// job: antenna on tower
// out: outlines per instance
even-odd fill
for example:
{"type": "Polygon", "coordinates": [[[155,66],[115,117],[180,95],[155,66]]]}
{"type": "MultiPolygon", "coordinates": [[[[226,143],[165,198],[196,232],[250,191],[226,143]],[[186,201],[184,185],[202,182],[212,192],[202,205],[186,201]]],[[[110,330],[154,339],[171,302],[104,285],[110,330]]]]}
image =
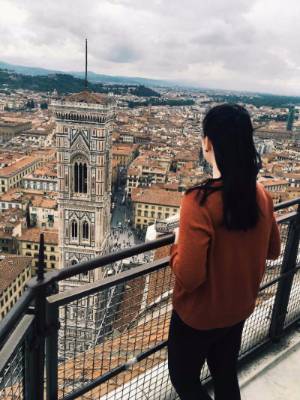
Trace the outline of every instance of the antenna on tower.
{"type": "Polygon", "coordinates": [[[87,89],[88,84],[87,77],[87,39],[85,39],[85,88],[87,89]]]}

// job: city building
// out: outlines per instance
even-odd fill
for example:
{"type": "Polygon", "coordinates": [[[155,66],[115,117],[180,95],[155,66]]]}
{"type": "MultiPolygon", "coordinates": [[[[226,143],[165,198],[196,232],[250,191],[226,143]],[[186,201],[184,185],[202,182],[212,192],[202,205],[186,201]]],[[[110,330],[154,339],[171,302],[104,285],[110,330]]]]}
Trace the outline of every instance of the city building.
{"type": "Polygon", "coordinates": [[[23,177],[22,182],[22,187],[27,188],[42,190],[49,191],[57,191],[57,166],[56,161],[43,166],[37,169],[32,173],[23,177]]]}
{"type": "Polygon", "coordinates": [[[22,209],[13,208],[0,211],[0,250],[1,254],[5,253],[14,254],[18,254],[18,236],[21,236],[22,229],[26,228],[26,222],[25,213],[22,209]]]}
{"type": "Polygon", "coordinates": [[[30,121],[22,120],[15,118],[7,118],[5,119],[1,119],[0,122],[0,144],[6,143],[20,133],[31,128],[31,123],[30,121]]]}
{"type": "Polygon", "coordinates": [[[28,156],[24,156],[12,163],[11,164],[0,167],[0,193],[7,192],[10,188],[14,188],[19,187],[24,176],[32,172],[43,164],[41,158],[35,155],[30,155],[28,156]]]}
{"type": "Polygon", "coordinates": [[[28,144],[30,144],[34,147],[44,147],[51,144],[51,140],[53,133],[53,129],[55,128],[50,125],[47,129],[43,128],[34,129],[28,130],[24,132],[21,134],[19,139],[28,144]]]}
{"type": "Polygon", "coordinates": [[[287,173],[286,172],[285,177],[289,182],[291,187],[300,187],[300,172],[296,173],[287,173]]]}
{"type": "Polygon", "coordinates": [[[58,231],[54,229],[43,229],[36,227],[33,228],[25,229],[24,228],[21,234],[18,238],[19,247],[19,251],[20,255],[25,256],[31,257],[32,262],[33,272],[35,272],[35,267],[38,259],[40,236],[42,232],[44,235],[44,257],[47,269],[50,270],[58,267],[59,256],[58,237],[58,231]]]}
{"type": "Polygon", "coordinates": [[[148,187],[154,184],[159,183],[165,183],[166,181],[170,165],[170,162],[161,161],[150,156],[150,154],[141,154],[131,163],[127,173],[126,189],[125,189],[127,197],[131,197],[132,189],[136,187],[148,187]]]}
{"type": "Polygon", "coordinates": [[[9,255],[7,256],[0,256],[0,320],[4,318],[5,316],[17,301],[20,297],[24,291],[26,284],[31,277],[31,266],[32,260],[30,257],[26,257],[14,255],[9,255]]]}
{"type": "Polygon", "coordinates": [[[126,132],[121,132],[119,136],[121,142],[126,143],[134,143],[134,135],[132,133],[126,132]]]}
{"type": "Polygon", "coordinates": [[[163,189],[152,187],[150,188],[136,188],[132,189],[131,198],[133,210],[133,224],[135,228],[146,229],[149,224],[153,224],[157,220],[164,219],[169,217],[178,213],[182,197],[182,193],[178,192],[170,191],[163,189]]]}
{"type": "Polygon", "coordinates": [[[116,160],[118,165],[122,167],[128,167],[128,166],[134,158],[136,153],[137,145],[129,145],[121,144],[123,145],[117,144],[119,145],[113,145],[112,150],[112,156],[113,160],[116,160]]]}
{"type": "Polygon", "coordinates": [[[57,194],[56,192],[45,192],[42,190],[15,188],[9,190],[9,191],[0,195],[0,211],[9,210],[20,209],[27,213],[29,219],[28,224],[32,227],[36,226],[43,228],[58,228],[58,217],[57,194]]]}
{"type": "Polygon", "coordinates": [[[179,169],[186,165],[186,164],[191,162],[193,163],[193,167],[196,167],[198,164],[199,160],[199,156],[196,152],[196,154],[192,154],[191,152],[180,152],[175,156],[174,160],[176,164],[176,168],[179,169]]]}
{"type": "Polygon", "coordinates": [[[283,179],[264,179],[262,177],[259,181],[268,191],[272,191],[274,192],[279,191],[283,191],[287,189],[290,185],[290,184],[287,180],[283,179]]]}
{"type": "Polygon", "coordinates": [[[36,226],[42,228],[58,228],[58,212],[57,199],[55,198],[51,198],[46,192],[42,195],[34,196],[30,201],[29,206],[30,224],[31,228],[36,226]]]}

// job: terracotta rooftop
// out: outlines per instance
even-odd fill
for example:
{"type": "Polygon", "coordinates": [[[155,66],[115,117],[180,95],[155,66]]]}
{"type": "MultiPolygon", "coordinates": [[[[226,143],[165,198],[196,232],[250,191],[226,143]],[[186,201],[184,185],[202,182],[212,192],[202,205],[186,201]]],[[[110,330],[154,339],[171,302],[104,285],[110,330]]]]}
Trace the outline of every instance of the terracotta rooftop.
{"type": "MultiPolygon", "coordinates": [[[[168,338],[168,334],[171,308],[171,302],[170,291],[175,283],[171,268],[151,273],[147,285],[149,289],[146,298],[142,296],[146,284],[145,277],[140,277],[128,281],[121,308],[115,322],[115,326],[120,334],[107,336],[102,343],[87,351],[75,354],[71,359],[59,364],[58,373],[59,395],[65,394],[73,390],[72,382],[77,382],[84,376],[85,380],[94,379],[119,366],[135,356],[157,345],[168,338]],[[146,308],[145,312],[140,315],[141,302],[143,298],[148,305],[153,307],[146,308]],[[163,295],[165,295],[164,299],[158,302],[155,307],[152,303],[163,295]],[[63,383],[64,388],[60,389],[63,383]]],[[[151,355],[135,364],[119,376],[94,389],[90,392],[82,396],[82,400],[98,399],[113,390],[119,388],[136,377],[161,363],[166,362],[167,358],[166,348],[151,355]]],[[[169,251],[169,245],[158,252],[158,256],[167,255],[169,251]]]]}
{"type": "Polygon", "coordinates": [[[140,169],[139,169],[136,167],[131,167],[129,168],[128,169],[127,176],[137,176],[141,175],[141,173],[140,169]]]}
{"type": "MultiPolygon", "coordinates": [[[[168,333],[170,316],[170,312],[163,312],[155,319],[130,329],[114,339],[110,338],[106,339],[104,343],[96,346],[91,350],[86,351],[67,361],[59,364],[58,371],[58,376],[59,386],[64,382],[78,382],[83,377],[87,380],[95,379],[103,375],[107,372],[127,362],[130,357],[157,345],[168,338],[168,333]]],[[[83,400],[98,399],[113,390],[121,387],[125,384],[149,369],[167,360],[166,352],[163,351],[152,354],[145,359],[133,365],[131,368],[116,379],[93,389],[92,394],[90,392],[80,398],[83,400]]],[[[59,388],[59,397],[73,390],[72,384],[70,385],[65,385],[63,390],[59,388]]]]}
{"type": "Polygon", "coordinates": [[[286,173],[285,176],[286,178],[291,179],[300,179],[300,173],[286,173]]]}
{"type": "Polygon", "coordinates": [[[132,154],[133,150],[134,150],[132,146],[123,146],[117,145],[112,147],[112,154],[115,155],[127,155],[125,156],[132,154]]]}
{"type": "Polygon", "coordinates": [[[55,157],[56,153],[56,148],[54,147],[55,148],[50,148],[36,149],[34,151],[35,154],[42,157],[43,159],[46,156],[53,156],[53,158],[55,157]]]}
{"type": "Polygon", "coordinates": [[[262,185],[266,187],[266,186],[279,185],[289,185],[289,182],[287,180],[283,179],[263,179],[259,181],[262,185]]]}
{"type": "Polygon", "coordinates": [[[35,162],[39,160],[39,158],[35,156],[25,156],[25,157],[6,167],[1,168],[0,171],[0,177],[7,177],[15,174],[19,172],[26,167],[31,165],[35,162]]]}
{"type": "Polygon", "coordinates": [[[86,103],[93,104],[101,104],[105,105],[113,103],[113,99],[110,97],[104,94],[96,93],[87,91],[83,91],[81,92],[72,94],[64,98],[65,101],[74,102],[86,103]]]}
{"type": "Polygon", "coordinates": [[[1,153],[0,156],[0,163],[5,163],[10,164],[23,157],[24,157],[24,153],[20,152],[13,152],[5,151],[5,153],[1,153]]]}
{"type": "Polygon", "coordinates": [[[31,203],[32,207],[36,207],[50,209],[56,209],[57,207],[57,201],[56,199],[46,198],[42,196],[35,196],[31,201],[31,203]]]}
{"type": "Polygon", "coordinates": [[[175,157],[174,159],[180,161],[198,161],[198,155],[190,153],[179,152],[175,157]]]}
{"type": "Polygon", "coordinates": [[[1,293],[14,282],[18,275],[22,273],[26,268],[31,266],[32,258],[30,257],[14,255],[10,255],[1,260],[0,261],[0,293],[1,293]]]}
{"type": "Polygon", "coordinates": [[[58,243],[58,230],[54,229],[49,230],[36,227],[35,228],[31,228],[23,230],[21,236],[19,237],[19,241],[21,241],[39,243],[41,233],[44,233],[44,240],[45,244],[50,244],[57,245],[58,243]]]}
{"type": "Polygon", "coordinates": [[[14,227],[20,223],[23,219],[26,213],[22,210],[17,208],[9,208],[11,209],[6,209],[1,211],[0,216],[0,229],[4,229],[10,227],[14,227]]]}
{"type": "Polygon", "coordinates": [[[25,120],[22,120],[14,118],[7,118],[3,119],[0,119],[0,126],[3,127],[14,127],[21,126],[25,124],[28,124],[29,121],[25,120]]]}
{"type": "Polygon", "coordinates": [[[33,207],[52,208],[57,208],[57,192],[48,192],[46,196],[42,190],[29,189],[17,188],[13,188],[0,195],[0,201],[4,201],[18,203],[23,204],[27,202],[31,201],[33,207]]]}
{"type": "MultiPolygon", "coordinates": [[[[52,163],[53,164],[44,165],[35,170],[31,175],[30,173],[30,177],[34,178],[49,177],[53,178],[57,178],[57,175],[56,164],[52,163]]],[[[29,177],[28,175],[27,178],[29,177]]]]}
{"type": "Polygon", "coordinates": [[[177,183],[179,182],[168,182],[170,183],[165,183],[164,186],[165,189],[171,191],[178,191],[179,184],[177,183]]]}
{"type": "Polygon", "coordinates": [[[142,203],[162,205],[168,206],[179,207],[181,203],[182,193],[178,192],[168,191],[163,189],[155,188],[132,188],[131,198],[133,202],[142,203]]]}

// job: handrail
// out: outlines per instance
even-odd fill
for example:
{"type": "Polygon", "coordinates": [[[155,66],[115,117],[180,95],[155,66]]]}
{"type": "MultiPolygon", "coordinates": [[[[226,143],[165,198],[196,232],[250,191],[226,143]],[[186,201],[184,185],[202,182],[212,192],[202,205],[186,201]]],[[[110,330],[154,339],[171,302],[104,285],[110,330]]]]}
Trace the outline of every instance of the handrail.
{"type": "Polygon", "coordinates": [[[274,210],[277,211],[283,209],[283,208],[287,208],[291,206],[296,205],[300,206],[300,197],[297,197],[297,198],[290,200],[285,201],[278,203],[275,205],[274,206],[274,210]]]}
{"type": "Polygon", "coordinates": [[[0,323],[0,349],[4,341],[8,335],[12,330],[17,322],[18,322],[20,318],[24,313],[26,309],[28,309],[29,305],[34,298],[35,292],[33,288],[28,288],[23,294],[20,298],[12,308],[6,315],[0,323]]]}
{"type": "MultiPolygon", "coordinates": [[[[55,280],[59,281],[84,272],[118,261],[131,256],[162,247],[162,246],[172,244],[175,238],[175,233],[170,233],[162,236],[154,240],[149,242],[136,245],[129,248],[123,249],[113,253],[107,255],[95,257],[94,259],[76,264],[76,265],[61,269],[58,273],[55,280]]],[[[295,199],[276,204],[274,208],[275,211],[295,205],[300,205],[300,197],[295,199]]],[[[298,213],[294,211],[286,215],[282,215],[278,217],[278,221],[281,222],[285,219],[291,218],[298,213]]]]}
{"type": "Polygon", "coordinates": [[[20,323],[4,345],[0,352],[0,371],[3,369],[11,356],[15,347],[22,341],[26,334],[34,319],[34,315],[25,315],[22,319],[20,323]]]}
{"type": "Polygon", "coordinates": [[[145,265],[144,264],[128,271],[124,271],[110,277],[107,277],[102,280],[91,283],[86,284],[82,287],[79,287],[55,294],[48,297],[47,300],[50,303],[54,303],[58,306],[64,305],[68,302],[72,302],[73,300],[77,300],[84,296],[91,295],[100,291],[100,290],[104,290],[122,283],[129,279],[127,278],[133,279],[142,275],[151,273],[160,269],[168,265],[169,263],[169,257],[165,257],[165,258],[154,261],[145,265]]]}
{"type": "Polygon", "coordinates": [[[175,237],[174,233],[170,233],[152,241],[146,243],[142,243],[107,255],[95,257],[94,259],[76,264],[76,265],[61,269],[56,275],[55,280],[58,281],[69,278],[75,275],[104,266],[111,263],[148,251],[170,244],[174,242],[175,237]]]}
{"type": "MultiPolygon", "coordinates": [[[[78,274],[89,271],[126,258],[167,245],[174,243],[175,236],[173,232],[162,236],[152,241],[146,243],[142,243],[107,255],[102,255],[88,261],[82,262],[70,267],[66,267],[58,271],[51,271],[46,273],[43,284],[48,284],[66,279],[78,274]]],[[[34,288],[39,285],[34,277],[29,284],[30,288],[24,292],[24,293],[21,297],[0,323],[0,347],[8,334],[34,298],[34,288]]],[[[275,211],[298,204],[300,209],[300,197],[292,200],[279,203],[274,206],[275,211]]],[[[282,222],[295,216],[297,213],[295,211],[284,215],[280,215],[277,219],[278,222],[282,222]]]]}
{"type": "MultiPolygon", "coordinates": [[[[136,245],[113,253],[100,256],[90,261],[64,268],[58,271],[52,271],[45,273],[40,269],[39,280],[36,276],[28,284],[25,292],[15,305],[0,323],[0,347],[5,342],[1,352],[6,355],[5,360],[12,354],[16,346],[11,346],[15,336],[21,332],[24,337],[20,322],[25,313],[34,315],[26,317],[34,322],[30,331],[30,354],[25,355],[30,357],[31,366],[29,370],[33,377],[29,385],[25,383],[26,388],[34,391],[37,399],[43,399],[44,387],[43,365],[47,365],[47,390],[49,399],[57,398],[58,382],[58,352],[57,347],[60,322],[59,307],[66,305],[83,298],[101,292],[105,295],[105,291],[114,286],[123,285],[128,281],[157,272],[169,265],[170,256],[146,263],[112,276],[59,293],[56,283],[60,281],[90,270],[108,265],[120,260],[174,243],[175,233],[168,233],[152,241],[136,245]],[[45,343],[47,349],[45,362],[45,343]]],[[[276,267],[280,267],[277,276],[260,287],[260,291],[278,283],[274,297],[277,308],[273,305],[269,340],[277,339],[284,330],[285,318],[287,307],[291,294],[291,285],[296,274],[300,269],[297,259],[299,239],[300,197],[275,205],[274,211],[298,205],[297,211],[293,211],[280,215],[276,218],[278,223],[285,223],[289,221],[285,248],[282,265],[276,263],[276,267]]],[[[64,395],[64,399],[73,399],[104,382],[113,376],[129,368],[136,363],[149,355],[166,346],[165,340],[147,349],[142,349],[139,355],[133,353],[131,358],[124,363],[91,380],[80,387],[64,395]]],[[[111,323],[109,315],[107,327],[111,323]]],[[[291,319],[287,319],[289,324],[291,319]]]]}

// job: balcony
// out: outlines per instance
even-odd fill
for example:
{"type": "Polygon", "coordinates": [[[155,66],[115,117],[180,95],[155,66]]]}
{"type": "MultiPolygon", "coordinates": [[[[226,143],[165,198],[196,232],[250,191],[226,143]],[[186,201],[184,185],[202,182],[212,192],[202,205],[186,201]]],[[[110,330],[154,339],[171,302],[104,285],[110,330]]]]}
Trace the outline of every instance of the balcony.
{"type": "MultiPolygon", "coordinates": [[[[131,399],[165,399],[172,400],[178,397],[169,380],[166,349],[171,309],[171,300],[174,277],[169,266],[168,246],[174,241],[174,234],[166,234],[160,238],[57,271],[45,272],[43,256],[43,237],[41,237],[37,277],[31,280],[24,294],[0,323],[0,400],[61,400],[82,399],[86,400],[131,399]],[[61,292],[61,284],[100,267],[111,274],[101,281],[87,283],[61,292]],[[151,262],[131,268],[126,267],[120,272],[111,275],[113,263],[151,250],[156,250],[151,262]]],[[[268,260],[265,275],[261,285],[255,310],[245,323],[239,359],[239,367],[243,399],[261,399],[266,377],[284,385],[275,393],[286,393],[282,398],[296,399],[299,393],[287,379],[295,368],[299,373],[299,366],[293,365],[294,359],[299,363],[297,355],[300,351],[296,344],[283,354],[284,342],[294,334],[293,344],[300,338],[295,329],[300,319],[300,254],[299,247],[300,225],[300,198],[275,205],[275,210],[283,212],[277,219],[280,227],[282,240],[281,255],[277,260],[268,260]]],[[[201,372],[201,380],[209,389],[212,384],[206,363],[201,372]]],[[[264,400],[275,399],[270,392],[268,398],[265,394],[264,400]]]]}

